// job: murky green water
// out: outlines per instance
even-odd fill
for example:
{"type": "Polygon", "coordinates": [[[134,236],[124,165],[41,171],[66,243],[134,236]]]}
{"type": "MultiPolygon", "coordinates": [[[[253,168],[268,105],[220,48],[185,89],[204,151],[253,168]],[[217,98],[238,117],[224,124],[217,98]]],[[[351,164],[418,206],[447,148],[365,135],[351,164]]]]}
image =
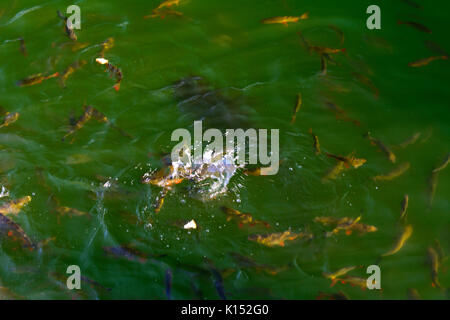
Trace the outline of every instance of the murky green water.
{"type": "MultiPolygon", "coordinates": [[[[166,299],[166,271],[172,270],[172,299],[218,299],[217,281],[205,257],[222,273],[225,295],[231,299],[315,299],[320,292],[335,293],[341,290],[352,299],[407,299],[408,288],[415,288],[424,299],[446,299],[446,290],[433,287],[426,249],[438,239],[445,253],[449,251],[449,168],[440,172],[434,200],[430,209],[428,183],[432,171],[449,154],[449,61],[437,60],[422,68],[407,67],[410,62],[435,55],[423,42],[432,40],[448,50],[448,4],[444,1],[420,1],[423,8],[418,10],[401,1],[380,1],[383,29],[370,31],[366,28],[366,8],[372,1],[308,1],[221,1],[189,0],[173,8],[184,15],[144,19],[159,1],[75,1],[81,7],[82,29],[76,32],[83,48],[73,51],[55,10],[64,11],[73,1],[3,0],[0,4],[0,103],[6,111],[21,113],[18,121],[0,129],[1,184],[10,192],[3,203],[29,195],[33,200],[16,216],[10,216],[35,243],[54,238],[31,252],[3,234],[0,252],[0,281],[6,296],[33,299],[166,299]],[[170,133],[177,128],[191,128],[193,120],[205,117],[216,124],[229,124],[215,113],[202,114],[225,101],[227,109],[219,115],[242,113],[246,127],[280,129],[280,172],[274,176],[248,176],[240,172],[231,179],[228,193],[216,199],[202,202],[195,191],[195,182],[182,182],[170,191],[158,215],[153,208],[161,188],[140,183],[143,175],[162,167],[161,156],[171,151],[170,133]],[[366,278],[365,267],[380,262],[382,291],[370,291],[340,283],[333,286],[321,274],[351,265],[362,266],[349,274],[366,278]],[[376,226],[379,231],[359,236],[355,234],[324,237],[324,227],[313,221],[315,216],[356,217],[361,215],[363,223],[376,226]],[[123,135],[110,124],[91,121],[65,141],[60,140],[70,128],[70,118],[81,116],[83,103],[94,106],[133,138],[123,135]],[[284,247],[267,247],[248,240],[249,234],[290,230],[294,232],[311,231],[315,239],[287,241],[284,247]],[[15,82],[32,74],[61,72],[75,61],[84,59],[88,63],[69,78],[64,89],[55,78],[34,86],[18,87],[15,82]],[[337,162],[323,153],[346,155],[352,152],[368,161],[361,168],[345,170],[337,179],[323,184],[322,178],[337,162]],[[410,196],[407,221],[413,228],[413,234],[398,253],[378,261],[379,256],[391,249],[401,228],[398,222],[404,193],[410,196]],[[196,95],[197,103],[185,103],[197,93],[177,98],[175,83],[190,76],[201,76],[214,98],[196,95]],[[333,55],[336,65],[329,63],[327,76],[320,75],[320,56],[309,53],[300,42],[299,30],[311,44],[336,48],[345,47],[347,52],[333,55]],[[99,56],[100,44],[112,36],[116,44],[104,56],[121,69],[124,77],[118,93],[112,87],[115,82],[94,59],[99,56]],[[235,220],[227,221],[221,205],[251,213],[255,219],[267,221],[273,228],[239,227],[235,220]],[[65,287],[67,265],[80,265],[82,275],[102,286],[83,281],[81,291],[71,292],[65,287]],[[261,20],[272,16],[299,15],[309,10],[310,19],[287,25],[262,25],[261,20]],[[362,135],[368,131],[391,148],[398,158],[395,166],[362,135]],[[373,181],[371,177],[388,172],[408,161],[412,167],[403,175],[391,181],[373,181]],[[118,257],[105,253],[104,247],[113,247],[127,245],[147,256],[118,257]],[[335,118],[324,102],[333,101],[361,125],[335,118]],[[237,261],[233,252],[277,269],[276,275],[237,261]],[[419,21],[432,30],[432,35],[397,23],[397,19],[419,21]],[[300,91],[304,100],[294,125],[290,124],[295,98],[300,91]],[[377,100],[372,89],[358,80],[355,73],[368,76],[380,92],[377,100]],[[88,213],[80,216],[56,212],[55,204],[88,213]],[[319,137],[322,154],[315,155],[309,128],[319,137]],[[397,146],[418,131],[421,139],[404,149],[397,146]],[[198,230],[185,230],[174,225],[196,219],[198,230]],[[328,25],[339,27],[346,37],[342,46],[338,35],[328,25]],[[24,38],[28,57],[20,52],[19,36],[24,38]]],[[[438,275],[442,288],[449,286],[448,260],[443,259],[438,275]]]]}

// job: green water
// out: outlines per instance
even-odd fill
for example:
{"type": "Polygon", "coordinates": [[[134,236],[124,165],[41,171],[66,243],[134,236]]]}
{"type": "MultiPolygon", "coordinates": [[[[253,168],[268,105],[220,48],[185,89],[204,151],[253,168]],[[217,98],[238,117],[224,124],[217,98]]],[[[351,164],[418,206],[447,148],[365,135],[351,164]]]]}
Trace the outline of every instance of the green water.
{"type": "MultiPolygon", "coordinates": [[[[175,299],[219,299],[206,257],[223,275],[223,286],[228,299],[315,299],[320,292],[335,293],[341,290],[352,299],[406,299],[409,288],[415,288],[423,299],[447,299],[446,290],[432,287],[426,249],[438,238],[445,253],[449,251],[449,168],[440,172],[433,204],[429,207],[428,180],[433,169],[447,157],[450,132],[448,61],[437,60],[422,68],[408,68],[408,63],[434,55],[423,42],[431,39],[448,51],[448,3],[444,1],[420,1],[422,9],[413,8],[402,1],[379,1],[383,29],[370,31],[366,27],[366,9],[373,1],[262,1],[223,1],[189,0],[174,8],[184,16],[143,19],[160,1],[76,1],[81,10],[81,30],[76,31],[79,43],[89,43],[85,48],[72,52],[67,39],[55,10],[65,11],[74,1],[1,0],[0,9],[0,103],[6,111],[21,113],[18,121],[0,129],[1,184],[10,192],[2,203],[29,195],[33,200],[13,219],[35,243],[55,236],[47,245],[32,251],[14,246],[5,234],[0,247],[0,283],[12,296],[30,299],[165,299],[165,273],[170,269],[173,274],[171,296],[175,299]],[[189,76],[200,76],[219,97],[232,102],[234,108],[244,112],[249,127],[280,129],[280,172],[274,176],[248,176],[240,172],[231,179],[228,193],[214,200],[202,201],[192,192],[193,184],[185,181],[172,189],[158,215],[153,208],[161,188],[140,183],[143,175],[161,168],[160,155],[171,151],[170,133],[176,128],[192,128],[192,121],[203,116],[180,106],[172,85],[189,76]],[[330,285],[321,273],[360,264],[350,275],[366,277],[365,269],[392,247],[399,232],[400,203],[405,193],[409,195],[408,221],[414,232],[399,252],[380,261],[382,290],[365,290],[345,284],[330,285]],[[248,240],[249,234],[269,232],[227,221],[219,206],[225,205],[248,213],[273,225],[270,232],[309,231],[316,235],[312,241],[287,241],[285,247],[267,247],[248,240]],[[361,215],[363,223],[376,226],[379,231],[359,236],[342,234],[325,239],[323,227],[313,221],[315,216],[354,217],[361,215]],[[346,155],[355,150],[358,157],[368,159],[363,167],[347,170],[337,179],[323,184],[322,177],[337,162],[323,154],[315,155],[309,128],[319,137],[322,151],[346,155]],[[301,46],[298,30],[314,45],[341,47],[338,35],[327,26],[333,25],[344,31],[346,54],[332,55],[338,64],[328,64],[328,76],[320,75],[320,57],[301,46]],[[70,127],[70,116],[80,117],[84,103],[94,106],[133,138],[128,138],[106,123],[89,122],[70,139],[60,141],[70,127]],[[31,87],[17,87],[16,82],[32,74],[60,72],[76,60],[84,59],[88,63],[67,80],[67,88],[62,89],[55,78],[31,87]],[[96,61],[102,41],[113,36],[116,44],[104,56],[121,69],[124,77],[118,93],[112,87],[115,82],[96,61]],[[82,291],[71,292],[65,288],[66,267],[78,264],[83,275],[112,290],[82,282],[82,291]],[[126,244],[148,255],[145,262],[106,255],[102,248],[126,244]],[[309,10],[310,19],[286,26],[260,24],[262,19],[275,16],[299,15],[309,10]],[[391,147],[397,158],[395,166],[362,135],[368,131],[391,147]],[[234,251],[259,263],[281,269],[275,275],[239,264],[231,255],[234,251]],[[407,161],[412,167],[398,179],[376,183],[370,178],[390,171],[407,161]],[[362,125],[338,119],[323,104],[328,100],[337,104],[362,125]],[[62,215],[51,208],[55,197],[64,205],[90,214],[81,216],[62,215]],[[433,31],[430,35],[410,27],[397,24],[397,20],[420,21],[433,31]],[[354,73],[366,74],[381,92],[378,100],[371,89],[357,80],[354,73]],[[300,91],[304,101],[295,123],[290,124],[295,98],[300,91]],[[404,149],[395,147],[418,131],[422,139],[404,149]],[[195,220],[200,229],[187,232],[173,223],[195,220]],[[26,40],[27,58],[20,51],[19,36],[26,40]],[[112,182],[111,188],[103,187],[106,181],[112,182]]],[[[442,261],[438,279],[444,289],[450,284],[449,259],[442,261]]]]}

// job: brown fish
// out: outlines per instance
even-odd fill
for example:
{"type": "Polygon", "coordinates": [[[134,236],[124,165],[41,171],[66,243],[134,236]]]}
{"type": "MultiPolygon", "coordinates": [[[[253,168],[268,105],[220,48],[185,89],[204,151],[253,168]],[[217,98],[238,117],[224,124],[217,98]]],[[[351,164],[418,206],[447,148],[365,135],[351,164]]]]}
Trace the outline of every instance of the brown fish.
{"type": "Polygon", "coordinates": [[[421,136],[421,132],[417,132],[411,136],[401,143],[399,145],[400,148],[406,148],[406,147],[415,143],[416,143],[421,136]]]}
{"type": "Polygon", "coordinates": [[[269,18],[265,19],[261,21],[264,24],[283,24],[287,26],[289,24],[287,23],[292,23],[297,22],[300,20],[304,20],[309,18],[309,12],[307,12],[299,16],[285,16],[269,18]]]}
{"type": "Polygon", "coordinates": [[[20,212],[23,207],[31,201],[31,196],[26,196],[19,199],[13,200],[7,203],[3,204],[0,208],[0,214],[7,215],[16,215],[20,212]]]}
{"type": "Polygon", "coordinates": [[[438,281],[439,267],[440,263],[439,262],[439,258],[438,254],[435,249],[431,246],[430,245],[427,249],[427,253],[429,262],[431,268],[431,272],[432,286],[435,287],[440,288],[441,286],[439,280],[438,281]]]}
{"type": "Polygon", "coordinates": [[[19,39],[20,44],[20,48],[19,48],[21,53],[26,57],[28,56],[28,53],[26,48],[25,41],[21,36],[19,39]]]}
{"type": "Polygon", "coordinates": [[[56,73],[46,76],[42,75],[42,73],[32,75],[24,79],[17,82],[16,85],[22,87],[35,85],[41,83],[42,83],[42,81],[52,78],[56,77],[60,74],[57,72],[56,73]]]}
{"type": "Polygon", "coordinates": [[[278,246],[285,247],[285,241],[290,240],[294,240],[298,238],[307,238],[311,239],[313,235],[305,233],[293,233],[289,230],[280,233],[264,234],[265,235],[255,234],[251,235],[247,238],[250,240],[264,245],[270,247],[278,246]]]}
{"type": "Polygon", "coordinates": [[[270,226],[267,222],[259,220],[254,219],[252,215],[248,213],[243,213],[237,210],[230,208],[222,206],[221,209],[227,216],[227,221],[229,221],[232,219],[237,219],[239,222],[239,227],[241,227],[245,224],[247,224],[250,226],[261,225],[267,228],[271,227],[270,226]]]}
{"type": "Polygon", "coordinates": [[[450,161],[450,152],[448,155],[447,153],[447,157],[444,160],[442,164],[433,170],[433,173],[436,173],[440,171],[445,169],[449,163],[450,161]]]}
{"type": "Polygon", "coordinates": [[[407,211],[409,202],[409,198],[408,194],[405,194],[401,204],[401,208],[400,221],[401,221],[405,222],[407,217],[407,211]]]}
{"type": "Polygon", "coordinates": [[[296,116],[301,107],[302,103],[302,97],[301,93],[298,93],[297,96],[296,103],[293,111],[293,115],[291,120],[291,124],[293,124],[295,122],[296,118],[296,116]]]}
{"type": "Polygon", "coordinates": [[[67,17],[65,17],[58,9],[57,13],[60,18],[64,21],[64,30],[66,34],[72,41],[76,41],[77,40],[77,36],[75,33],[73,26],[69,26],[69,22],[67,17]]]}
{"type": "Polygon", "coordinates": [[[87,62],[84,60],[79,60],[81,61],[77,61],[68,66],[60,75],[60,83],[61,87],[66,88],[66,80],[78,69],[84,66],[87,62]]]}
{"type": "Polygon", "coordinates": [[[355,158],[351,152],[350,156],[346,156],[348,157],[338,155],[334,155],[327,152],[326,153],[327,156],[338,160],[344,162],[347,168],[351,166],[356,169],[363,165],[368,160],[360,158],[355,158]]]}
{"type": "Polygon", "coordinates": [[[35,247],[35,245],[26,234],[22,228],[16,223],[12,220],[6,216],[0,213],[0,236],[4,237],[6,236],[9,240],[16,241],[20,241],[24,247],[30,249],[28,250],[33,250],[35,247]]]}
{"type": "Polygon", "coordinates": [[[5,115],[5,116],[2,123],[0,124],[0,128],[8,126],[13,123],[17,121],[20,115],[18,112],[15,112],[11,113],[7,112],[5,115]]]}
{"type": "Polygon", "coordinates": [[[422,67],[427,65],[431,62],[437,60],[448,60],[448,56],[434,56],[430,57],[422,59],[409,63],[408,66],[413,67],[422,67]]]}
{"type": "Polygon", "coordinates": [[[407,25],[412,27],[423,32],[431,34],[432,32],[431,30],[422,24],[417,22],[411,21],[398,21],[398,24],[401,25],[407,25]]]}
{"type": "Polygon", "coordinates": [[[392,171],[384,175],[378,175],[374,177],[373,178],[374,181],[385,181],[394,179],[404,174],[410,167],[410,163],[408,162],[406,162],[400,165],[392,171]]]}
{"type": "Polygon", "coordinates": [[[394,153],[390,150],[390,148],[385,145],[382,141],[371,136],[370,132],[366,132],[365,137],[367,137],[372,145],[376,145],[388,158],[390,162],[395,163],[396,161],[396,157],[394,153]]]}
{"type": "Polygon", "coordinates": [[[413,227],[410,225],[406,225],[408,226],[405,226],[397,241],[394,245],[392,249],[382,255],[382,257],[389,256],[394,254],[401,250],[405,243],[410,237],[413,231],[413,227]]]}
{"type": "Polygon", "coordinates": [[[313,145],[315,150],[315,154],[317,155],[321,153],[320,146],[319,138],[312,132],[312,127],[311,129],[310,127],[309,132],[312,136],[313,140],[313,145]]]}

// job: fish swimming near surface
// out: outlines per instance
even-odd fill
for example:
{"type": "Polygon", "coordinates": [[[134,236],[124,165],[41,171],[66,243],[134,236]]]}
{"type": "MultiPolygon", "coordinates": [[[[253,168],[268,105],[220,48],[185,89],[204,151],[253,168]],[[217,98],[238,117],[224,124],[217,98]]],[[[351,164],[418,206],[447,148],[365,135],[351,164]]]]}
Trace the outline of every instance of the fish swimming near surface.
{"type": "Polygon", "coordinates": [[[408,66],[413,67],[422,67],[427,65],[431,62],[437,60],[448,60],[448,56],[434,56],[430,57],[422,59],[409,63],[408,66]]]}
{"type": "Polygon", "coordinates": [[[398,238],[397,242],[394,245],[392,249],[382,255],[382,257],[393,255],[400,251],[404,245],[407,240],[409,239],[413,232],[413,227],[410,225],[408,225],[403,228],[402,232],[398,238]]]}
{"type": "Polygon", "coordinates": [[[422,300],[421,296],[420,295],[417,290],[413,288],[409,288],[408,291],[408,299],[411,300],[422,300]]]}
{"type": "Polygon", "coordinates": [[[66,80],[78,69],[84,66],[87,62],[84,60],[79,60],[81,61],[77,61],[68,66],[60,75],[60,83],[61,87],[66,88],[66,80]]]}
{"type": "Polygon", "coordinates": [[[434,42],[429,40],[425,40],[425,45],[432,51],[440,55],[445,56],[449,56],[448,52],[441,47],[441,46],[434,42]]]}
{"type": "Polygon", "coordinates": [[[25,205],[27,205],[31,200],[31,196],[26,196],[21,198],[20,198],[9,202],[0,206],[0,214],[7,215],[17,215],[25,205]]]}
{"type": "Polygon", "coordinates": [[[433,32],[428,28],[422,24],[417,22],[411,21],[398,21],[398,24],[401,25],[407,25],[412,27],[423,32],[430,34],[433,32]]]}
{"type": "Polygon", "coordinates": [[[309,131],[313,139],[313,145],[315,152],[316,155],[319,155],[321,153],[320,144],[318,136],[313,133],[312,128],[310,128],[309,131]]]}
{"type": "Polygon", "coordinates": [[[357,266],[352,266],[348,267],[345,267],[338,270],[334,272],[324,272],[323,275],[324,277],[332,280],[333,281],[338,278],[357,268],[357,266]]]}
{"type": "Polygon", "coordinates": [[[347,157],[338,155],[334,155],[327,152],[326,151],[326,155],[329,157],[336,159],[345,163],[346,167],[350,167],[350,166],[356,169],[363,165],[363,164],[367,162],[367,160],[362,158],[355,158],[353,154],[355,153],[353,152],[348,156],[347,157]]]}
{"type": "Polygon", "coordinates": [[[443,163],[433,170],[433,173],[436,173],[440,171],[445,169],[450,162],[450,154],[449,152],[443,162],[443,163]]]}
{"type": "Polygon", "coordinates": [[[379,90],[373,82],[369,77],[361,73],[357,72],[352,72],[352,74],[358,81],[366,86],[373,92],[375,99],[378,99],[379,97],[379,90]]]}
{"type": "Polygon", "coordinates": [[[372,145],[376,145],[388,158],[390,162],[395,163],[396,161],[396,157],[395,155],[388,146],[385,145],[382,141],[371,136],[370,132],[368,132],[363,136],[367,137],[372,145]]]}
{"type": "Polygon", "coordinates": [[[417,142],[421,136],[421,132],[416,132],[410,137],[406,139],[406,140],[399,144],[399,147],[402,148],[406,148],[408,146],[413,144],[417,142]]]}
{"type": "Polygon", "coordinates": [[[439,260],[439,256],[435,249],[431,246],[430,245],[427,249],[428,260],[431,268],[431,272],[432,286],[435,287],[440,288],[441,286],[438,278],[440,261],[439,260]]]}
{"type": "Polygon", "coordinates": [[[405,162],[390,172],[384,175],[378,175],[374,177],[373,178],[374,181],[385,181],[392,180],[402,175],[407,171],[408,171],[410,167],[410,163],[409,162],[405,162]]]}
{"type": "Polygon", "coordinates": [[[77,41],[77,36],[72,25],[70,25],[68,18],[65,16],[64,16],[58,9],[57,14],[64,22],[64,30],[67,36],[73,41],[77,41]]]}
{"type": "Polygon", "coordinates": [[[432,203],[433,205],[434,197],[436,192],[438,181],[438,172],[432,172],[430,177],[429,180],[429,192],[428,203],[428,204],[431,209],[432,203]]]}
{"type": "Polygon", "coordinates": [[[35,85],[41,83],[45,80],[60,76],[59,75],[59,73],[57,72],[50,75],[46,76],[45,76],[41,73],[33,75],[30,76],[24,79],[17,82],[16,85],[22,87],[30,86],[35,85]]]}
{"type": "Polygon", "coordinates": [[[405,194],[401,204],[401,208],[400,221],[401,221],[405,222],[407,217],[407,211],[409,203],[409,198],[408,194],[405,194]]]}
{"type": "Polygon", "coordinates": [[[285,246],[285,241],[289,240],[291,241],[300,238],[312,239],[313,235],[309,233],[294,233],[289,230],[282,232],[278,233],[266,234],[261,235],[257,234],[250,235],[248,238],[250,240],[264,245],[270,247],[280,246],[283,247],[285,246]]]}
{"type": "Polygon", "coordinates": [[[296,118],[296,116],[301,107],[302,103],[302,95],[303,94],[299,93],[297,95],[296,103],[293,111],[293,115],[291,119],[291,124],[293,124],[295,122],[296,118]]]}
{"type": "Polygon", "coordinates": [[[367,279],[365,278],[356,277],[350,276],[346,276],[344,277],[335,279],[334,283],[331,284],[333,285],[339,282],[343,284],[349,284],[352,286],[359,287],[360,289],[365,290],[367,287],[367,279]]]}
{"type": "Polygon", "coordinates": [[[69,131],[62,139],[64,141],[68,136],[73,134],[80,129],[92,118],[93,118],[100,122],[107,122],[108,120],[105,116],[93,107],[88,105],[84,105],[83,108],[83,114],[76,121],[72,126],[72,127],[69,131]]]}
{"type": "Polygon", "coordinates": [[[5,237],[10,240],[17,241],[21,242],[24,248],[28,248],[29,250],[33,250],[36,246],[26,234],[22,228],[16,223],[12,220],[6,216],[0,213],[0,236],[5,237]]]}
{"type": "Polygon", "coordinates": [[[239,227],[241,227],[245,224],[247,224],[250,226],[261,225],[267,228],[270,228],[270,226],[267,222],[259,220],[254,219],[252,215],[248,213],[243,213],[237,210],[230,208],[229,208],[222,206],[221,209],[227,216],[227,221],[229,221],[234,218],[238,220],[239,222],[239,227]]]}
{"type": "Polygon", "coordinates": [[[113,37],[110,37],[102,43],[101,44],[101,48],[102,48],[100,52],[99,53],[100,57],[104,57],[105,53],[113,47],[114,47],[114,45],[115,41],[113,37]]]}
{"type": "Polygon", "coordinates": [[[20,115],[18,112],[11,112],[13,113],[7,112],[4,117],[3,121],[0,125],[0,128],[8,126],[13,123],[17,121],[20,115]]]}
{"type": "Polygon", "coordinates": [[[111,77],[115,76],[116,80],[116,84],[112,87],[117,91],[121,90],[120,89],[121,82],[123,78],[123,75],[121,69],[120,69],[116,66],[112,65],[108,60],[101,57],[96,59],[96,62],[103,65],[106,65],[106,71],[110,71],[110,77],[111,77]]]}
{"type": "Polygon", "coordinates": [[[283,16],[270,18],[264,19],[261,22],[264,24],[281,24],[288,25],[288,23],[293,23],[297,22],[301,20],[304,20],[309,18],[309,12],[306,12],[299,16],[283,16]]]}

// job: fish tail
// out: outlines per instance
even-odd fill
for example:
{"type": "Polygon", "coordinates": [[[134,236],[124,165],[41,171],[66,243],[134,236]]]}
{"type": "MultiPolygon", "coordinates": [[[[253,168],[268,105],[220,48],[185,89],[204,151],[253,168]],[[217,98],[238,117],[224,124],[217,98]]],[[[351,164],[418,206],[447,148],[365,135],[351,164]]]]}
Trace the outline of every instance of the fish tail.
{"type": "Polygon", "coordinates": [[[116,91],[119,91],[120,89],[120,83],[118,83],[113,86],[116,91]]]}

